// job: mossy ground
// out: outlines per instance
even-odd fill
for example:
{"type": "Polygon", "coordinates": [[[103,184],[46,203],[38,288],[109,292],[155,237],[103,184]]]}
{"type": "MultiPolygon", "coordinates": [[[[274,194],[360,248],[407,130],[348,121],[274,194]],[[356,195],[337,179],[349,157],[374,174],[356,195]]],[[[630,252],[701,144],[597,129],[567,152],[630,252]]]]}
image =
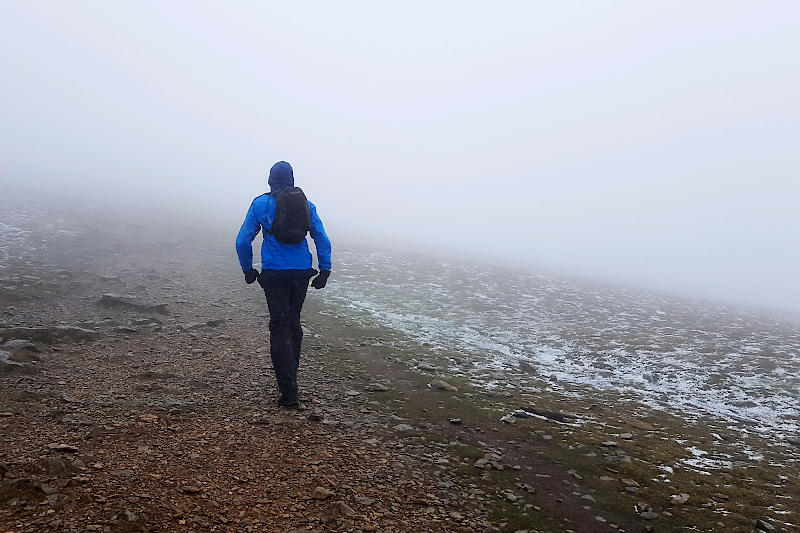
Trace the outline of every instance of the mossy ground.
{"type": "Polygon", "coordinates": [[[510,490],[521,496],[517,502],[498,500],[494,510],[496,520],[507,524],[508,529],[598,531],[615,528],[637,531],[653,525],[657,531],[750,531],[755,518],[764,518],[783,531],[795,531],[800,504],[800,464],[791,451],[770,446],[762,439],[741,434],[714,419],[697,420],[647,408],[611,391],[573,389],[567,393],[548,390],[546,379],[527,368],[529,392],[521,388],[487,391],[467,376],[450,373],[452,359],[465,356],[447,353],[415,342],[395,332],[360,326],[312,311],[307,319],[312,330],[323,333],[310,344],[330,349],[332,371],[345,372],[355,383],[387,383],[388,391],[369,393],[370,402],[406,419],[433,439],[459,443],[449,447],[455,469],[474,479],[476,484],[499,492],[510,490]],[[504,447],[504,461],[516,462],[522,469],[486,472],[471,465],[493,446],[504,447]],[[502,424],[500,418],[516,409],[527,407],[575,416],[563,423],[537,418],[517,419],[514,424],[502,424]],[[714,468],[693,467],[684,461],[693,459],[690,446],[731,462],[714,468]],[[641,501],[661,514],[653,523],[640,520],[633,507],[641,501]],[[438,391],[428,385],[439,378],[459,388],[457,392],[438,391]],[[672,505],[671,495],[689,493],[690,499],[685,505],[672,505]],[[538,488],[534,494],[521,493],[516,485],[522,481],[538,488]],[[765,457],[758,461],[747,456],[746,449],[756,450],[765,457]],[[608,522],[584,522],[596,515],[606,517],[608,522]],[[461,426],[449,423],[451,418],[461,419],[461,426]],[[621,433],[632,433],[630,440],[618,437],[621,433]],[[639,490],[625,489],[633,480],[639,490]],[[617,446],[602,446],[605,441],[615,441],[617,446]],[[579,498],[590,494],[594,501],[579,498]],[[569,506],[568,498],[579,499],[569,506]]]}

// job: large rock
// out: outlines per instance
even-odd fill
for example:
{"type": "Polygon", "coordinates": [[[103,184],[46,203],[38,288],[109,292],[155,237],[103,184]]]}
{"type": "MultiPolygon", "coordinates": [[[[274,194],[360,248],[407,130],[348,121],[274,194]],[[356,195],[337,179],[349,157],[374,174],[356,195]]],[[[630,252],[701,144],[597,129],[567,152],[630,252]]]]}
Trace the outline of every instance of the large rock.
{"type": "Polygon", "coordinates": [[[315,499],[321,500],[325,500],[331,497],[334,493],[326,488],[317,486],[312,492],[311,496],[315,499]]]}
{"type": "Polygon", "coordinates": [[[182,324],[177,325],[177,329],[187,331],[197,330],[201,329],[218,327],[225,323],[223,319],[213,319],[203,322],[193,322],[182,324]]]}
{"type": "Polygon", "coordinates": [[[109,293],[104,293],[98,301],[98,304],[104,307],[111,308],[126,309],[144,313],[149,313],[168,314],[167,304],[163,303],[160,304],[144,301],[134,297],[120,295],[109,293]]]}
{"type": "Polygon", "coordinates": [[[682,505],[687,503],[690,498],[690,495],[685,493],[681,493],[681,494],[672,495],[671,498],[671,503],[674,505],[682,505]]]}
{"type": "Polygon", "coordinates": [[[759,531],[772,532],[777,531],[777,528],[767,521],[767,519],[757,519],[754,523],[755,529],[759,531]]]}
{"type": "Polygon", "coordinates": [[[11,339],[3,342],[3,348],[11,350],[29,351],[39,353],[42,351],[39,348],[28,340],[18,339],[11,339]]]}
{"type": "Polygon", "coordinates": [[[0,351],[0,374],[8,373],[16,371],[23,371],[29,369],[32,365],[25,363],[11,359],[11,353],[4,351],[0,351]]]}
{"type": "Polygon", "coordinates": [[[101,335],[97,331],[76,327],[58,327],[12,327],[0,328],[0,337],[28,340],[48,344],[52,344],[58,342],[65,342],[88,341],[97,339],[101,335]]]}
{"type": "Polygon", "coordinates": [[[439,390],[453,392],[457,392],[458,388],[451,384],[443,380],[437,380],[430,383],[429,386],[432,388],[439,390]]]}
{"type": "Polygon", "coordinates": [[[577,416],[566,413],[562,413],[539,409],[530,406],[525,408],[516,410],[511,414],[518,418],[538,417],[553,420],[562,423],[566,423],[577,420],[577,416]]]}

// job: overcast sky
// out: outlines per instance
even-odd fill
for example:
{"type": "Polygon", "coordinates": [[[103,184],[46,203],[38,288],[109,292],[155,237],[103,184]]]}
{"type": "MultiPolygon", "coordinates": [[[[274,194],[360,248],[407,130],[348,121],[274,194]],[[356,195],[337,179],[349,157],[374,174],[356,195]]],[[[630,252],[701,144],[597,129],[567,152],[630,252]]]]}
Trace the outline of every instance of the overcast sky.
{"type": "Polygon", "coordinates": [[[268,167],[281,158],[293,163],[297,183],[317,205],[332,237],[432,250],[464,259],[496,261],[696,294],[800,310],[800,2],[782,2],[330,2],[32,2],[8,0],[0,4],[0,180],[85,194],[95,200],[105,195],[127,205],[140,201],[171,205],[177,216],[230,222],[232,238],[252,198],[265,191],[268,167]]]}

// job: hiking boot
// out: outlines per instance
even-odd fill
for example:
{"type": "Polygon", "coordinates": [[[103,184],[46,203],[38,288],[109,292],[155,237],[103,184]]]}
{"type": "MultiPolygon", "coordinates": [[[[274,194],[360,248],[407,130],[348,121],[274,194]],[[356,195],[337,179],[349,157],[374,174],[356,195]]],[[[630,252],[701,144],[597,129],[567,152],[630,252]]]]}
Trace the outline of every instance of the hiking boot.
{"type": "Polygon", "coordinates": [[[296,409],[299,408],[299,400],[297,392],[281,394],[277,402],[278,406],[280,407],[296,409]]]}

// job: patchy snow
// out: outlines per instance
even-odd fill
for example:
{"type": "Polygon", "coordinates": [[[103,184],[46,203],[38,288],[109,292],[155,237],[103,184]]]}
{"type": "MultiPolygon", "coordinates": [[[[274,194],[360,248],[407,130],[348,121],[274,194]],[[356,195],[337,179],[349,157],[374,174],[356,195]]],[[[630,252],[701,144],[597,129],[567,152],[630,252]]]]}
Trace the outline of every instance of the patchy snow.
{"type": "Polygon", "coordinates": [[[620,288],[600,288],[583,283],[515,272],[506,269],[446,263],[418,256],[388,252],[344,250],[337,253],[337,281],[324,296],[348,319],[370,326],[389,327],[444,353],[460,354],[475,363],[470,369],[459,368],[475,378],[487,379],[487,373],[502,382],[512,375],[520,375],[521,363],[549,382],[549,389],[570,394],[570,387],[588,387],[614,391],[648,406],[678,414],[691,421],[706,415],[726,422],[739,431],[777,438],[800,435],[800,325],[787,319],[763,317],[715,305],[682,301],[643,291],[620,288]]]}

